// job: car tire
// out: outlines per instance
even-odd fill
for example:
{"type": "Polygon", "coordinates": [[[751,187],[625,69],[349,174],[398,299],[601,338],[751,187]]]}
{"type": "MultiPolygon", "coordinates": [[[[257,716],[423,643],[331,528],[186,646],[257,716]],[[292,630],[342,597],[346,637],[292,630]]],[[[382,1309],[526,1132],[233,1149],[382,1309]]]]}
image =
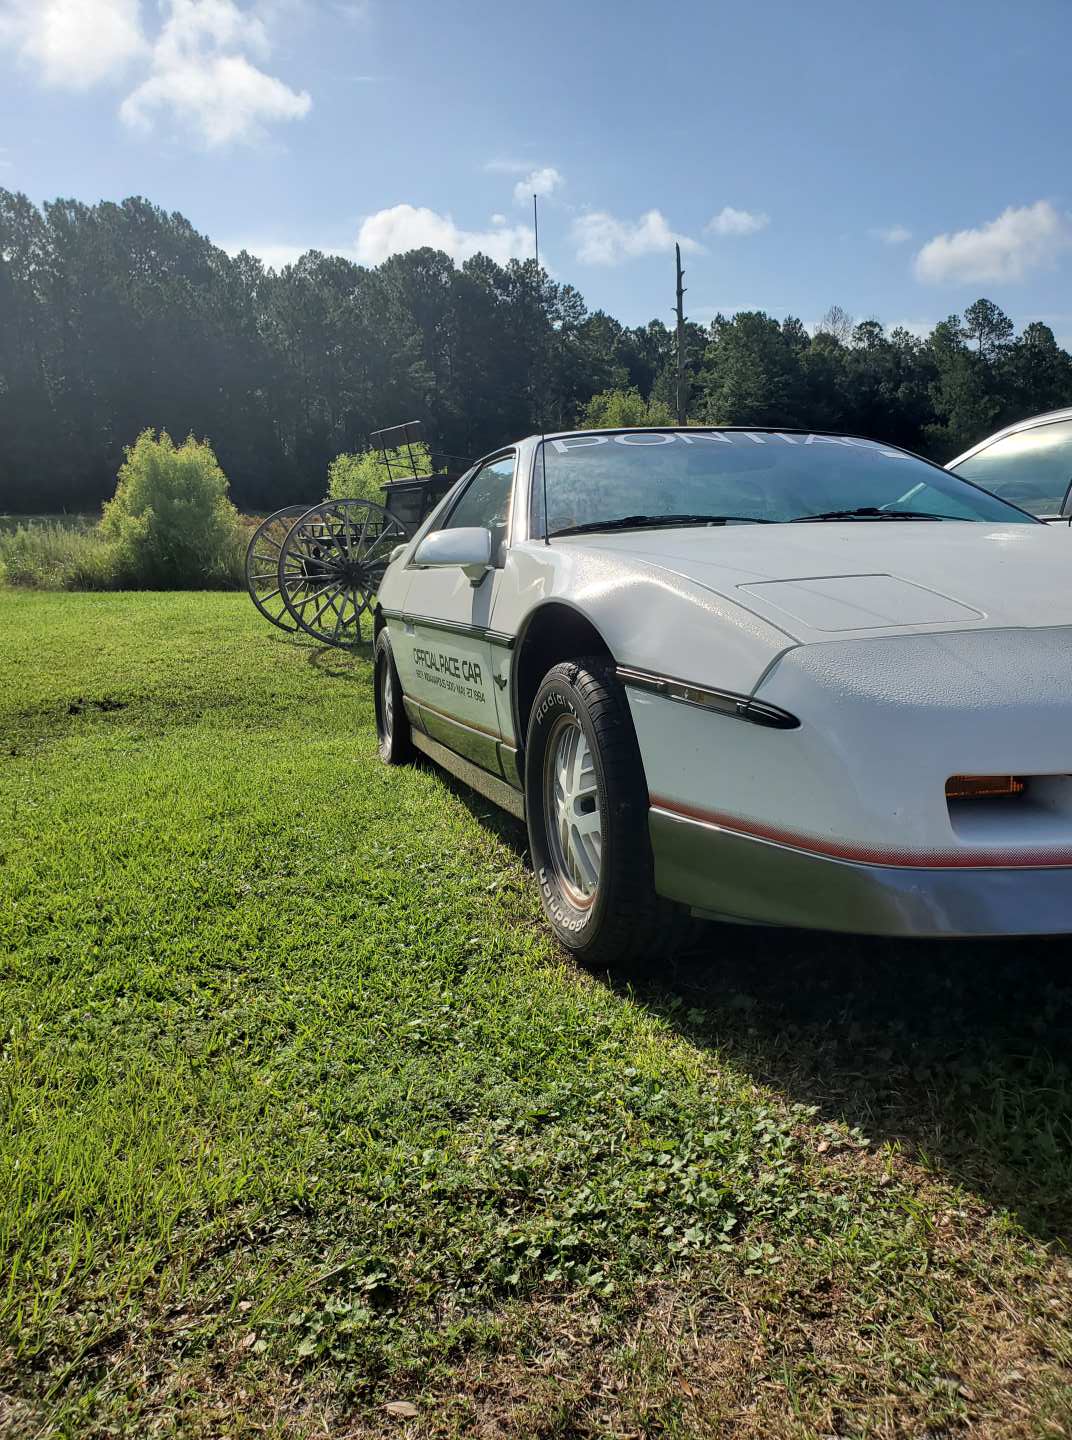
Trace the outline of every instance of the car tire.
{"type": "Polygon", "coordinates": [[[409,762],[415,756],[409,722],[403,703],[403,695],[388,633],[385,627],[380,631],[375,648],[375,716],[380,758],[387,764],[397,765],[409,762]]]}
{"type": "Polygon", "coordinates": [[[648,794],[639,749],[624,693],[611,663],[602,657],[587,657],[556,665],[546,674],[536,694],[529,719],[525,766],[525,793],[530,852],[546,916],[559,942],[585,965],[599,969],[642,970],[682,945],[693,929],[685,909],[656,896],[648,824],[648,794]]]}

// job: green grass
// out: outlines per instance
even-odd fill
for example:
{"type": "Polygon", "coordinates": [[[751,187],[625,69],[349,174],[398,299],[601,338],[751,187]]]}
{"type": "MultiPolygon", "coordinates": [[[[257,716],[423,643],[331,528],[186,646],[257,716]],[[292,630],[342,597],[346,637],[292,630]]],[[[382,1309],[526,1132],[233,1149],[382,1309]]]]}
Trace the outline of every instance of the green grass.
{"type": "Polygon", "coordinates": [[[389,771],[375,759],[368,656],[326,651],[271,631],[241,595],[32,594],[0,591],[0,1430],[6,1436],[787,1436],[1064,1436],[1072,1423],[1072,1077],[1072,982],[1065,945],[906,947],[723,929],[660,981],[634,991],[566,964],[548,940],[524,857],[524,832],[430,768],[389,771]]]}

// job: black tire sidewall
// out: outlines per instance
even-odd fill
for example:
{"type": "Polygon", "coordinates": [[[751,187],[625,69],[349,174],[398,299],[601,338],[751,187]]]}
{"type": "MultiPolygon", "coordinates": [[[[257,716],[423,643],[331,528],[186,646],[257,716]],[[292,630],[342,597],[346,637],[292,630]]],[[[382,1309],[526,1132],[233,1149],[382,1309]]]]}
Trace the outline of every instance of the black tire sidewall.
{"type": "Polygon", "coordinates": [[[405,714],[401,685],[399,680],[388,633],[384,628],[376,641],[374,672],[374,703],[378,748],[381,759],[388,764],[399,764],[410,758],[412,746],[409,736],[408,720],[405,714]],[[385,735],[382,697],[385,679],[392,689],[393,721],[391,736],[385,735]]]}
{"type": "Polygon", "coordinates": [[[526,804],[531,858],[546,914],[559,941],[580,958],[599,944],[617,898],[614,877],[618,869],[615,847],[628,838],[621,826],[623,799],[615,777],[608,775],[603,750],[584,696],[574,682],[579,667],[561,664],[550,671],[537,692],[530,716],[526,754],[526,804]],[[545,813],[544,774],[548,745],[557,720],[565,713],[573,717],[581,727],[592,754],[602,823],[602,839],[599,883],[592,904],[582,909],[573,903],[558,879],[547,832],[548,818],[545,813]]]}

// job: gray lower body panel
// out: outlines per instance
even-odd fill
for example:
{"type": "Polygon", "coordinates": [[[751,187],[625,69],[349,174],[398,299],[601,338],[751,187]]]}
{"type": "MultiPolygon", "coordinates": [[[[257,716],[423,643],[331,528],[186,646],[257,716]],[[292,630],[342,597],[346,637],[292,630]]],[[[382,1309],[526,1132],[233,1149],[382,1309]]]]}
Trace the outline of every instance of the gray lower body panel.
{"type": "Polygon", "coordinates": [[[525,820],[525,804],[523,794],[502,779],[470,761],[420,730],[414,728],[411,733],[415,747],[435,762],[490,801],[520,820],[525,820]]]}
{"type": "Polygon", "coordinates": [[[765,924],[892,936],[972,936],[1072,934],[1072,868],[934,868],[868,865],[832,859],[652,807],[650,822],[657,892],[710,917],[765,924]]]}
{"type": "MultiPolygon", "coordinates": [[[[511,789],[523,791],[524,782],[518,751],[487,731],[477,729],[407,697],[403,697],[403,703],[415,737],[420,732],[447,750],[470,762],[479,769],[504,780],[511,789]]],[[[503,807],[513,809],[513,801],[503,807]]]]}

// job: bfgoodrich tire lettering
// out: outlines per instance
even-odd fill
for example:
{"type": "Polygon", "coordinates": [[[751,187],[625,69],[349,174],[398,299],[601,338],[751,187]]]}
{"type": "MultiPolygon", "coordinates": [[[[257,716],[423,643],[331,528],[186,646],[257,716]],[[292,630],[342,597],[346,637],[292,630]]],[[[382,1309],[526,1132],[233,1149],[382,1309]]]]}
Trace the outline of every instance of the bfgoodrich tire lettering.
{"type": "Polygon", "coordinates": [[[530,850],[544,911],[559,941],[585,964],[601,968],[638,968],[680,944],[690,927],[684,912],[655,896],[648,824],[648,798],[641,760],[627,704],[610,662],[599,656],[558,664],[547,673],[534,699],[528,728],[525,783],[530,850]]]}
{"type": "Polygon", "coordinates": [[[375,714],[380,758],[387,764],[400,764],[408,762],[414,754],[409,723],[403,704],[403,695],[394,660],[388,630],[382,629],[377,639],[375,653],[375,714]]]}

